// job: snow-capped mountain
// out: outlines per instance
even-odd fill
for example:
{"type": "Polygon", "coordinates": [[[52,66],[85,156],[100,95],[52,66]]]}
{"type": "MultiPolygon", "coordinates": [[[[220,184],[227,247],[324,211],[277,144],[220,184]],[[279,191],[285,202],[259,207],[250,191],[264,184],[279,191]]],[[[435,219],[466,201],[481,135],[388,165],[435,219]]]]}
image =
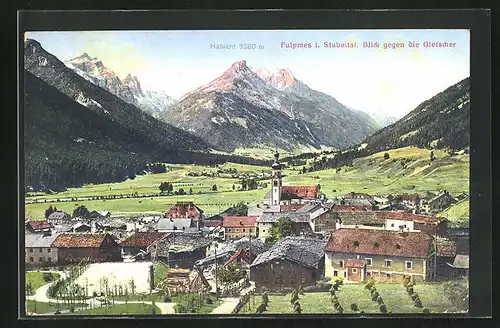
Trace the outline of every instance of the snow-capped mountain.
{"type": "Polygon", "coordinates": [[[133,76],[129,74],[122,80],[110,69],[105,66],[97,57],[90,57],[86,52],[80,56],[64,62],[66,66],[72,69],[78,74],[89,81],[109,91],[127,102],[136,106],[155,117],[158,117],[159,113],[167,108],[171,105],[176,102],[175,100],[162,91],[143,90],[137,76],[133,76]]]}
{"type": "Polygon", "coordinates": [[[178,102],[159,116],[163,120],[188,131],[225,150],[231,151],[238,147],[277,146],[287,149],[293,149],[299,147],[318,147],[323,146],[344,147],[360,141],[375,131],[374,122],[349,109],[330,96],[311,89],[294,77],[290,70],[280,70],[274,74],[262,70],[252,71],[244,59],[235,63],[218,78],[184,95],[178,102]]]}
{"type": "Polygon", "coordinates": [[[378,124],[379,128],[383,128],[396,122],[400,119],[388,113],[382,112],[384,111],[366,110],[358,110],[360,111],[367,114],[368,115],[378,124]]]}

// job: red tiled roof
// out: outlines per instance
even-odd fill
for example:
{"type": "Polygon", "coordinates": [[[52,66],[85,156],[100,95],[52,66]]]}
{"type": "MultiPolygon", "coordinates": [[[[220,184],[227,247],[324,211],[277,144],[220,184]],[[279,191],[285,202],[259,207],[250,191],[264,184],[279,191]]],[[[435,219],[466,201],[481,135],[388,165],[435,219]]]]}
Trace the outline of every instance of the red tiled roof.
{"type": "Polygon", "coordinates": [[[223,218],[223,227],[255,227],[256,225],[257,217],[255,216],[227,216],[223,218]]]}
{"type": "Polygon", "coordinates": [[[371,195],[364,193],[356,193],[353,192],[346,194],[342,197],[346,199],[356,198],[371,199],[372,197],[371,195]]]}
{"type": "Polygon", "coordinates": [[[280,212],[292,212],[296,211],[304,206],[306,204],[290,204],[288,205],[280,205],[280,212]]]}
{"type": "Polygon", "coordinates": [[[175,205],[169,210],[167,212],[164,217],[171,218],[191,218],[196,220],[200,217],[203,212],[203,211],[191,202],[187,202],[189,203],[179,203],[175,205]]]}
{"type": "Polygon", "coordinates": [[[120,243],[120,246],[139,247],[143,247],[147,248],[156,242],[168,237],[171,233],[153,232],[136,232],[131,236],[126,239],[120,243]]]}
{"type": "Polygon", "coordinates": [[[308,199],[316,199],[318,195],[318,190],[316,186],[283,186],[282,189],[282,196],[285,198],[289,197],[293,198],[308,199]]]}
{"type": "Polygon", "coordinates": [[[427,258],[432,241],[432,237],[424,232],[403,232],[384,230],[360,229],[341,228],[332,233],[324,251],[333,252],[378,255],[397,256],[421,258],[427,258]]]}
{"type": "Polygon", "coordinates": [[[86,247],[96,248],[100,247],[104,240],[108,236],[112,239],[109,234],[61,234],[56,238],[52,244],[53,247],[61,248],[80,247],[86,247]]]}
{"type": "Polygon", "coordinates": [[[49,229],[53,227],[53,225],[49,222],[46,220],[42,220],[44,221],[29,221],[27,224],[34,230],[40,230],[49,229]]]}
{"type": "Polygon", "coordinates": [[[223,221],[221,220],[204,220],[203,222],[203,226],[206,227],[215,227],[222,226],[223,221]]]}
{"type": "Polygon", "coordinates": [[[419,223],[428,223],[437,224],[440,222],[440,218],[438,218],[434,216],[423,215],[419,215],[411,213],[404,212],[388,211],[378,211],[376,212],[379,217],[383,219],[391,219],[402,220],[413,221],[419,223]]]}
{"type": "Polygon", "coordinates": [[[420,198],[418,194],[406,194],[402,195],[399,195],[395,197],[404,200],[414,201],[419,198],[420,198]]]}
{"type": "Polygon", "coordinates": [[[365,264],[365,262],[364,260],[354,259],[347,259],[344,264],[345,267],[358,268],[363,268],[365,264]]]}
{"type": "Polygon", "coordinates": [[[224,264],[224,265],[228,265],[229,264],[237,258],[240,254],[242,250],[240,249],[232,255],[224,264]]]}

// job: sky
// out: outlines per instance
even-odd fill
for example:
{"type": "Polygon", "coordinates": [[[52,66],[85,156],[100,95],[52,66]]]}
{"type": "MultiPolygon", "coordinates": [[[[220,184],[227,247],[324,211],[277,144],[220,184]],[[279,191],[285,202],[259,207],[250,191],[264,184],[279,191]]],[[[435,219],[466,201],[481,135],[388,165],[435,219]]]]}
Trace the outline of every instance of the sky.
{"type": "Polygon", "coordinates": [[[144,89],[163,91],[176,99],[218,77],[236,61],[245,60],[250,68],[273,71],[283,68],[289,68],[294,76],[313,89],[329,94],[345,105],[354,109],[388,114],[400,118],[424,101],[469,76],[469,30],[320,30],[220,31],[108,31],[28,32],[26,36],[40,42],[43,48],[63,61],[79,56],[85,52],[92,57],[97,57],[121,78],[130,73],[138,77],[144,89]],[[357,42],[359,48],[324,48],[324,42],[347,42],[357,42]],[[423,46],[424,41],[439,42],[455,42],[455,47],[427,48],[423,46]],[[281,43],[311,43],[313,48],[282,48],[281,43]],[[235,44],[235,49],[218,50],[209,48],[211,44],[235,44]],[[393,49],[383,49],[384,43],[402,42],[405,48],[393,49]],[[381,48],[363,48],[363,42],[378,42],[381,48]],[[240,44],[255,44],[255,49],[240,49],[240,44]],[[410,41],[419,42],[419,48],[409,48],[410,41]],[[314,46],[317,41],[319,48],[314,46]]]}

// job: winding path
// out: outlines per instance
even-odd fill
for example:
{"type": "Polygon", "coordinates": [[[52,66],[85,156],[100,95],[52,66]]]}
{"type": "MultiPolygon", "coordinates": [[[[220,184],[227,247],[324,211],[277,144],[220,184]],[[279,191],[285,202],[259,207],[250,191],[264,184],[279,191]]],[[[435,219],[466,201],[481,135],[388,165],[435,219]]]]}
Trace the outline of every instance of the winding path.
{"type": "MultiPolygon", "coordinates": [[[[44,285],[37,289],[34,295],[26,296],[26,300],[35,300],[38,302],[50,302],[55,303],[59,300],[48,298],[47,294],[49,287],[58,280],[52,282],[44,285]]],[[[161,314],[175,314],[174,306],[177,304],[175,303],[155,302],[155,305],[161,310],[161,314]]],[[[114,304],[137,303],[150,303],[143,301],[115,301],[114,304]]],[[[66,277],[66,273],[62,271],[38,271],[44,273],[42,272],[58,273],[62,279],[63,278],[66,277]]],[[[91,304],[92,298],[87,300],[79,301],[84,303],[91,304]]],[[[65,311],[61,311],[62,313],[69,312],[69,310],[65,311]]]]}

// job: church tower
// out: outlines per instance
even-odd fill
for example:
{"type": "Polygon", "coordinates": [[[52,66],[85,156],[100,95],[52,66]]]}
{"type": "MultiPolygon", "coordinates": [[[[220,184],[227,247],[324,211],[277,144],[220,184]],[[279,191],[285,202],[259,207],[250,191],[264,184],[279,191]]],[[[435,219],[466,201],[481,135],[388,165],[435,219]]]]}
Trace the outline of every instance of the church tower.
{"type": "Polygon", "coordinates": [[[274,161],[272,165],[272,186],[271,205],[280,205],[282,186],[282,178],[281,165],[279,162],[279,154],[277,150],[276,151],[274,155],[274,161]]]}

